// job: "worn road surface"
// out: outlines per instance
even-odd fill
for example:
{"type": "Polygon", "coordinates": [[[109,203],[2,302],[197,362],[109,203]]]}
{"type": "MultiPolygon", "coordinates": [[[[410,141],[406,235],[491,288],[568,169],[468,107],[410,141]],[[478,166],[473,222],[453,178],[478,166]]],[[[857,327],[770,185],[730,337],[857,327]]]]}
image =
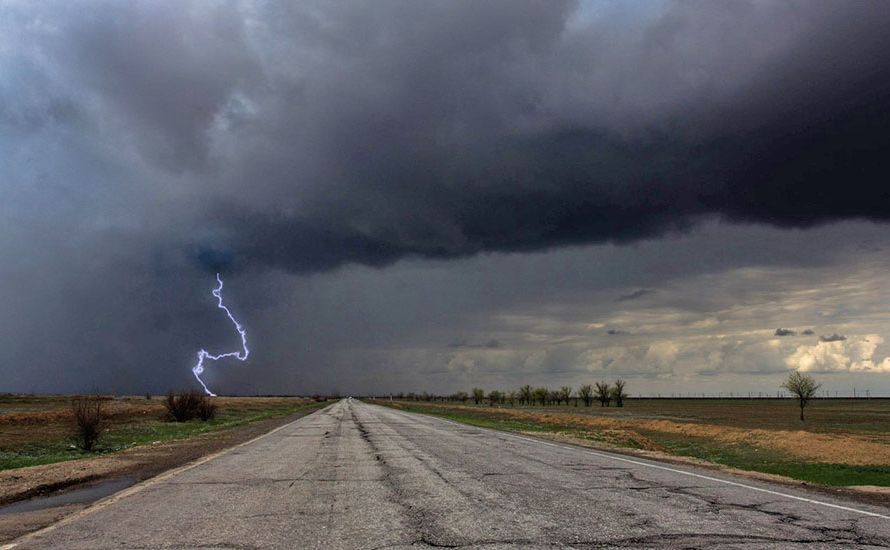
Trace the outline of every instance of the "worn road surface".
{"type": "Polygon", "coordinates": [[[836,500],[825,496],[691,468],[667,465],[461,425],[442,420],[345,400],[195,466],[137,485],[63,522],[16,542],[16,548],[307,548],[340,549],[365,548],[791,548],[880,547],[890,545],[890,510],[836,500]]]}

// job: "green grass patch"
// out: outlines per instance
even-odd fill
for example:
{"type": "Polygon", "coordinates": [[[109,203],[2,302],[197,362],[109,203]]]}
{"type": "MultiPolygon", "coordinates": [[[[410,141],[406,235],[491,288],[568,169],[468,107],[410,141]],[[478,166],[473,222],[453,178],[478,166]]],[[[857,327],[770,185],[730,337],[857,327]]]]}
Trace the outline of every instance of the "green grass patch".
{"type": "Polygon", "coordinates": [[[116,425],[112,423],[102,435],[93,453],[84,452],[74,446],[74,439],[70,437],[50,438],[9,449],[0,449],[0,470],[55,463],[70,460],[97,456],[117,452],[134,446],[187,439],[208,433],[222,431],[258,421],[322,408],[330,403],[296,402],[292,403],[243,407],[221,408],[215,419],[206,421],[194,420],[186,422],[167,422],[160,419],[148,419],[116,425]]]}
{"type": "Polygon", "coordinates": [[[811,483],[830,486],[870,485],[883,486],[890,486],[890,467],[874,465],[855,465],[802,462],[790,456],[745,444],[721,444],[697,438],[670,438],[654,433],[646,433],[647,436],[668,448],[672,454],[696,458],[738,469],[780,475],[811,483]]]}

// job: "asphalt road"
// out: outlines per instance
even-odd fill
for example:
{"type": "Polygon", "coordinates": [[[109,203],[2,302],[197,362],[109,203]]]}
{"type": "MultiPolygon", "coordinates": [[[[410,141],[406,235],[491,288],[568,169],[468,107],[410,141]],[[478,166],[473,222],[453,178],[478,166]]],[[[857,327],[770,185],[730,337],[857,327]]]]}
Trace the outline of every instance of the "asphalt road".
{"type": "Polygon", "coordinates": [[[185,470],[176,471],[127,490],[59,524],[18,541],[16,548],[322,548],[327,549],[456,547],[463,548],[793,548],[878,547],[890,545],[890,510],[836,500],[825,496],[685,467],[674,466],[496,432],[355,402],[343,401],[185,470]]]}

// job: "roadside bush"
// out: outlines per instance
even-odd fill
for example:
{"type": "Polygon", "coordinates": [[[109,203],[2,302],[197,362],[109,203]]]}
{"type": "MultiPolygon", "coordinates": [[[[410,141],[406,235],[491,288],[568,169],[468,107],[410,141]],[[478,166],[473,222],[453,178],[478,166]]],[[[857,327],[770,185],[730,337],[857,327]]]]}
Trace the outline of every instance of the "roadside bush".
{"type": "Polygon", "coordinates": [[[204,397],[198,406],[197,415],[202,421],[206,421],[214,419],[218,408],[216,403],[211,399],[204,397]]]}
{"type": "Polygon", "coordinates": [[[164,404],[167,411],[167,419],[172,421],[183,422],[199,417],[201,408],[206,406],[207,401],[209,401],[205,395],[196,390],[186,390],[175,393],[171,391],[167,396],[164,404]]]}
{"type": "Polygon", "coordinates": [[[90,452],[94,449],[98,441],[105,423],[102,408],[102,399],[98,396],[76,398],[72,402],[72,409],[74,420],[74,434],[78,446],[85,451],[90,452]]]}

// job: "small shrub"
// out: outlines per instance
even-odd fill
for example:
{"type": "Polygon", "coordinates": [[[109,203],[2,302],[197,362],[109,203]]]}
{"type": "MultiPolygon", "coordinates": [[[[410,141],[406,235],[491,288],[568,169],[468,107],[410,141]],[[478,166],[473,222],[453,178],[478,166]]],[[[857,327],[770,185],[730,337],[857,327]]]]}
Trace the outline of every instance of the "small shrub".
{"type": "Polygon", "coordinates": [[[199,416],[199,410],[203,403],[208,400],[203,394],[196,390],[186,390],[175,393],[171,391],[167,396],[164,404],[167,411],[167,419],[178,422],[184,422],[195,418],[199,416]]]}
{"type": "Polygon", "coordinates": [[[203,421],[211,420],[215,418],[217,410],[217,404],[211,399],[202,396],[203,398],[197,409],[197,416],[203,421]]]}
{"type": "Polygon", "coordinates": [[[74,420],[74,434],[78,446],[85,451],[90,452],[95,448],[105,424],[102,409],[102,399],[98,396],[79,398],[72,401],[72,409],[74,420]]]}

